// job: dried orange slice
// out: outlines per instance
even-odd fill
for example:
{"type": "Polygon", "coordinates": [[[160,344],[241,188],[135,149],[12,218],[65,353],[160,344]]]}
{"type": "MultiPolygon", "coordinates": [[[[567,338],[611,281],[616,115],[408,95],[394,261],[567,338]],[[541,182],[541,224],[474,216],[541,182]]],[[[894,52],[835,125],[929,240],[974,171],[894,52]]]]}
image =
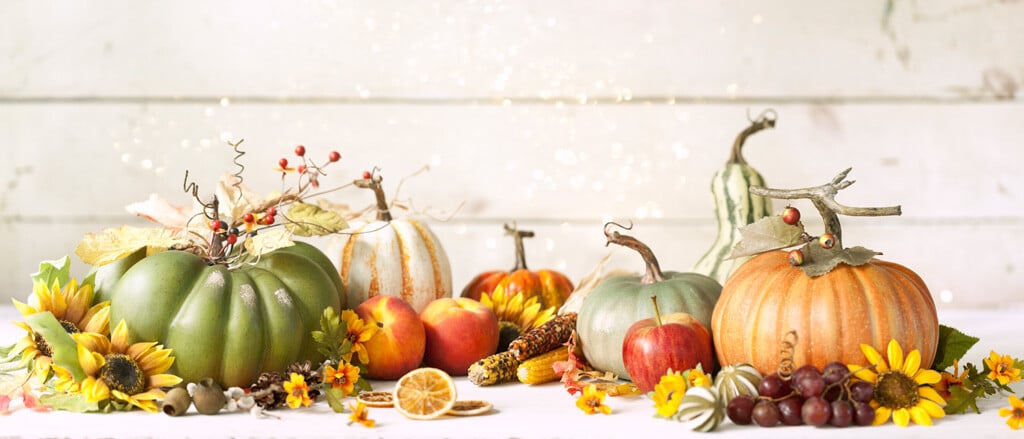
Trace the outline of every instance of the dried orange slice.
{"type": "Polygon", "coordinates": [[[393,392],[377,391],[363,391],[358,394],[356,398],[358,402],[361,402],[368,407],[379,408],[388,408],[393,407],[393,392]]]}
{"type": "Polygon", "coordinates": [[[455,402],[455,403],[448,413],[448,414],[456,416],[472,416],[484,414],[492,410],[493,406],[490,402],[479,400],[460,400],[455,402]]]}
{"type": "Polygon", "coordinates": [[[437,418],[449,412],[456,402],[457,396],[455,384],[451,377],[444,371],[434,368],[419,368],[408,373],[399,379],[393,392],[394,408],[407,417],[413,419],[424,420],[437,418]]]}

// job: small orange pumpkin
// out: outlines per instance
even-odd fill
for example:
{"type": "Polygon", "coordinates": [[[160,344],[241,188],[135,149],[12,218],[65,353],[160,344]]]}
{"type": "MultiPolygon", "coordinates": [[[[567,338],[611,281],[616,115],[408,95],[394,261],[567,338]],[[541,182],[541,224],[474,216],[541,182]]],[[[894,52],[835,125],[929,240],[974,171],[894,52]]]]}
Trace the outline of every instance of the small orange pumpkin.
{"type": "Polygon", "coordinates": [[[511,296],[521,292],[524,296],[524,300],[537,295],[542,310],[549,307],[560,308],[574,289],[573,283],[563,274],[557,271],[546,269],[531,271],[527,268],[523,243],[523,237],[534,237],[534,232],[526,230],[520,230],[514,226],[504,225],[506,233],[514,238],[515,255],[516,259],[514,267],[508,271],[494,270],[481,273],[472,279],[462,291],[461,296],[480,300],[482,293],[492,293],[499,284],[504,288],[507,295],[511,296]]]}
{"type": "Polygon", "coordinates": [[[876,259],[857,267],[841,264],[825,275],[810,278],[801,269],[790,265],[786,251],[773,251],[756,256],[742,265],[727,281],[712,316],[712,331],[719,364],[751,363],[763,374],[775,373],[779,365],[784,334],[792,330],[799,336],[792,356],[795,365],[812,364],[820,369],[833,360],[856,365],[864,362],[860,343],[884,348],[892,338],[907,350],[920,349],[922,365],[932,365],[937,347],[939,325],[935,305],[927,286],[917,274],[901,265],[876,259]]]}

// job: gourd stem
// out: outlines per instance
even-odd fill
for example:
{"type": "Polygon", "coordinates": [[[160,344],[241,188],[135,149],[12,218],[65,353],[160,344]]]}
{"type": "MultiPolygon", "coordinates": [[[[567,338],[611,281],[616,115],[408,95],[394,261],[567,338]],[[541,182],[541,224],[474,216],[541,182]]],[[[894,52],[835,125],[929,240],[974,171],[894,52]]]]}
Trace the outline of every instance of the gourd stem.
{"type": "Polygon", "coordinates": [[[877,207],[858,207],[846,206],[838,203],[833,199],[839,191],[852,185],[855,181],[844,181],[852,168],[848,168],[841,172],[828,183],[821,186],[797,189],[773,189],[754,186],[750,188],[750,193],[762,196],[779,199],[810,199],[823,219],[826,231],[835,237],[837,248],[842,244],[841,224],[838,219],[838,214],[850,216],[896,216],[901,215],[901,206],[877,207]]]}
{"type": "Polygon", "coordinates": [[[511,227],[508,223],[503,225],[507,235],[512,235],[514,239],[515,255],[515,265],[509,272],[513,272],[527,268],[525,257],[525,252],[523,242],[523,238],[534,237],[535,235],[533,231],[525,230],[519,230],[515,222],[511,223],[511,227]]]}
{"type": "Polygon", "coordinates": [[[768,109],[756,120],[751,121],[751,125],[740,132],[735,139],[732,149],[730,157],[727,163],[734,164],[747,164],[742,154],[742,147],[748,137],[758,132],[768,128],[774,128],[776,120],[774,111],[768,109]]]}
{"type": "Polygon", "coordinates": [[[386,197],[381,184],[382,179],[379,175],[375,175],[370,178],[359,179],[353,182],[357,187],[370,189],[374,191],[377,203],[377,214],[376,219],[379,221],[389,222],[393,219],[389,210],[389,206],[386,200],[386,197]]]}
{"type": "Polygon", "coordinates": [[[660,314],[659,308],[657,302],[657,296],[655,295],[651,295],[651,299],[653,303],[657,325],[659,327],[663,325],[663,323],[660,314]]]}
{"type": "Polygon", "coordinates": [[[646,267],[646,271],[644,275],[641,279],[641,283],[648,284],[664,281],[665,277],[653,252],[647,245],[631,236],[621,234],[617,231],[610,231],[609,227],[614,225],[630,231],[631,227],[625,227],[613,222],[605,223],[604,232],[607,240],[606,244],[613,243],[621,246],[626,247],[638,252],[644,260],[646,267]]]}

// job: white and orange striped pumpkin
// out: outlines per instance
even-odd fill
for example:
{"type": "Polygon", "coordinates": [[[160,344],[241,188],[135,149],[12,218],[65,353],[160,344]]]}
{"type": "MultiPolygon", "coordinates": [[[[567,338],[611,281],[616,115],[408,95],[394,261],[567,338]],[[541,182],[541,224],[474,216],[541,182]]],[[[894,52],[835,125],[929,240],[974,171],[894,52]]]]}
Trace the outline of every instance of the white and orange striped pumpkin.
{"type": "Polygon", "coordinates": [[[377,295],[388,295],[402,298],[418,312],[434,299],[452,296],[452,276],[449,261],[445,251],[435,235],[425,223],[409,218],[392,219],[381,188],[379,175],[372,178],[355,181],[358,186],[373,189],[377,196],[378,208],[376,221],[365,223],[353,223],[342,238],[332,245],[331,251],[337,259],[343,286],[346,293],[349,306],[354,307],[366,300],[377,295]]]}

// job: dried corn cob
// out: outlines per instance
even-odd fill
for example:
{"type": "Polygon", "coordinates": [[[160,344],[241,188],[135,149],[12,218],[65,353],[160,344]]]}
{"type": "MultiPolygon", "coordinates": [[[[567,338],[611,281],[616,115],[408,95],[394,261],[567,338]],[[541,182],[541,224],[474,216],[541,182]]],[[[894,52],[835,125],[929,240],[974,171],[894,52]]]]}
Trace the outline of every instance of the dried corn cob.
{"type": "Polygon", "coordinates": [[[567,347],[562,346],[551,351],[529,359],[521,363],[517,370],[517,376],[520,381],[527,384],[539,384],[558,380],[559,376],[554,371],[553,364],[558,361],[567,361],[569,352],[567,347]]]}
{"type": "Polygon", "coordinates": [[[468,371],[468,378],[471,383],[480,386],[484,386],[498,384],[511,381],[516,379],[516,370],[520,363],[510,352],[506,351],[501,353],[495,354],[482,359],[471,365],[468,371]]]}
{"type": "Polygon", "coordinates": [[[572,312],[560,315],[529,331],[510,343],[508,352],[513,353],[514,357],[520,361],[548,352],[565,344],[576,327],[577,313],[572,312]]]}

